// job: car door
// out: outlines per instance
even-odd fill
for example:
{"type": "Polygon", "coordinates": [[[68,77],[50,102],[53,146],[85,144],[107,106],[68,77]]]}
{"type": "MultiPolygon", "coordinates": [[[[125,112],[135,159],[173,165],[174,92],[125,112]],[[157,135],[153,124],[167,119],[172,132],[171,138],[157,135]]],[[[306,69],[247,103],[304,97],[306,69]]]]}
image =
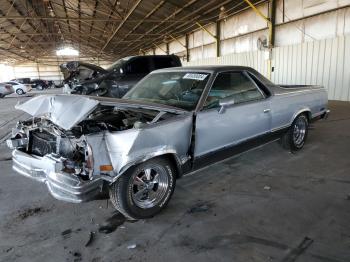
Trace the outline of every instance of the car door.
{"type": "Polygon", "coordinates": [[[270,108],[270,104],[269,100],[249,76],[246,72],[242,71],[220,72],[214,81],[203,106],[202,110],[197,113],[196,120],[194,158],[198,159],[222,149],[229,148],[265,134],[269,133],[271,121],[270,108]],[[234,99],[234,104],[226,107],[221,111],[219,103],[223,98],[227,101],[234,99]]]}

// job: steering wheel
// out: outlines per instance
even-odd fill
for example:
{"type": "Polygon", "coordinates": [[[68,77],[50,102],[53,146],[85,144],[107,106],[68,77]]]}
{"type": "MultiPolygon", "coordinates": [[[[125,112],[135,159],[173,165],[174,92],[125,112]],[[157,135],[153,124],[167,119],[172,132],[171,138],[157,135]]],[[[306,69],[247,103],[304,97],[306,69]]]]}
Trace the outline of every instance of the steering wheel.
{"type": "Polygon", "coordinates": [[[166,94],[167,95],[163,95],[159,93],[158,94],[159,97],[165,99],[169,99],[167,100],[174,98],[179,101],[181,100],[179,95],[177,94],[180,93],[181,89],[180,83],[176,82],[166,94]]]}
{"type": "Polygon", "coordinates": [[[176,98],[176,100],[180,101],[180,97],[175,93],[171,91],[172,92],[170,92],[165,95],[159,94],[161,93],[156,94],[159,95],[157,96],[163,99],[169,100],[173,98],[176,98]]]}

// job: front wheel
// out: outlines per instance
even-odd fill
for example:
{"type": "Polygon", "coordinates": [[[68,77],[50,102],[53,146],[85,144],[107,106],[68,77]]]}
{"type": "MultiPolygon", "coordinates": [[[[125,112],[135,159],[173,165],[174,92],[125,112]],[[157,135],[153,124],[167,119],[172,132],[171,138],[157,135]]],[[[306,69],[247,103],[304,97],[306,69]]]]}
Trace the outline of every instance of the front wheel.
{"type": "Polygon", "coordinates": [[[110,198],[112,203],[117,210],[130,219],[142,219],[151,217],[160,212],[168,203],[175,189],[176,179],[175,170],[171,162],[163,158],[154,158],[138,165],[130,169],[115,182],[110,186],[109,191],[110,198]]]}
{"type": "Polygon", "coordinates": [[[22,95],[26,93],[20,88],[16,90],[16,92],[18,95],[22,95]]]}
{"type": "Polygon", "coordinates": [[[307,138],[308,132],[308,119],[306,115],[302,114],[296,117],[296,118],[287,132],[281,139],[282,145],[283,147],[292,151],[296,151],[301,149],[304,145],[307,138]]]}

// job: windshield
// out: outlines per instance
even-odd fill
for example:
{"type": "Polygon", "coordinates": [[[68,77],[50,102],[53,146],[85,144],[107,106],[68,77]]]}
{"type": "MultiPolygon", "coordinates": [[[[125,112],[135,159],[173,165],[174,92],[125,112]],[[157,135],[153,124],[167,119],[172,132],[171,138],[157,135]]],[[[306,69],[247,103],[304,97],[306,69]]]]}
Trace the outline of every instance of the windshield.
{"type": "Polygon", "coordinates": [[[121,59],[120,59],[115,62],[109,67],[105,70],[110,71],[112,71],[116,69],[118,72],[119,70],[123,64],[131,58],[133,57],[126,57],[121,59]]]}
{"type": "Polygon", "coordinates": [[[138,100],[168,105],[188,110],[194,110],[209,78],[209,73],[187,72],[160,72],[158,73],[154,73],[147,76],[142,80],[123,97],[125,99],[138,100]]]}

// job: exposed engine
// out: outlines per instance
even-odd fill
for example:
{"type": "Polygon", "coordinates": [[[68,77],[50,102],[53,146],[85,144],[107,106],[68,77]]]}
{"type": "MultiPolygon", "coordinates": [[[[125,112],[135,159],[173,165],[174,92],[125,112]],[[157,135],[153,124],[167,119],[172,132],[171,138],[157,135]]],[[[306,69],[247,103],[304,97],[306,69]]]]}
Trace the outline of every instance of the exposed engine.
{"type": "Polygon", "coordinates": [[[116,109],[110,106],[100,106],[95,110],[84,120],[69,130],[64,130],[43,117],[30,119],[26,121],[19,122],[15,130],[16,134],[13,134],[15,139],[22,138],[28,139],[28,143],[20,149],[30,154],[42,157],[46,155],[51,154],[65,159],[66,172],[73,173],[84,176],[90,175],[92,166],[91,159],[91,152],[89,152],[89,146],[86,141],[85,136],[97,133],[106,132],[114,132],[121,131],[133,128],[141,128],[151,123],[157,122],[172,116],[173,114],[151,110],[146,110],[138,111],[137,109],[127,110],[116,109]]]}

